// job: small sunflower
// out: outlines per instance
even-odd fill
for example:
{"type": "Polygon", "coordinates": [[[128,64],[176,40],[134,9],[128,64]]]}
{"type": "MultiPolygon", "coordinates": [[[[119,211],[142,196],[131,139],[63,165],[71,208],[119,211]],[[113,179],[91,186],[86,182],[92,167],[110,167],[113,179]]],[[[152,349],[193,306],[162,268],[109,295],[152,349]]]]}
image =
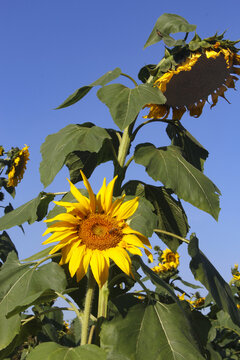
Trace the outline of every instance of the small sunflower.
{"type": "Polygon", "coordinates": [[[172,269],[170,265],[169,267],[169,264],[164,264],[160,263],[156,266],[154,266],[151,270],[158,274],[163,273],[165,273],[172,269]]]}
{"type": "Polygon", "coordinates": [[[205,301],[205,297],[200,297],[196,299],[197,300],[191,301],[187,300],[190,304],[192,307],[197,308],[202,307],[204,305],[205,301]]]}
{"type": "Polygon", "coordinates": [[[100,288],[107,281],[109,272],[110,260],[113,260],[120,269],[128,275],[132,275],[131,270],[131,259],[128,253],[142,255],[140,248],[143,248],[148,255],[149,253],[145,245],[151,248],[149,241],[144,235],[133,229],[127,224],[127,219],[134,214],[137,209],[139,203],[138,198],[123,202],[124,196],[118,199],[113,202],[113,189],[117,176],[107,185],[105,177],[102,186],[97,195],[95,196],[89,183],[85,175],[81,172],[84,184],[88,191],[89,195],[89,199],[81,194],[81,193],[69,180],[71,193],[78,202],[73,203],[60,201],[54,203],[67,209],[67,213],[62,213],[45,222],[56,222],[48,228],[43,235],[54,233],[42,244],[48,244],[54,242],[60,242],[49,252],[52,254],[61,250],[62,257],[60,261],[60,265],[69,264],[69,271],[72,278],[76,274],[77,281],[80,281],[87,272],[89,265],[95,278],[100,288]]]}
{"type": "Polygon", "coordinates": [[[25,147],[17,152],[17,153],[14,158],[9,172],[8,173],[8,181],[7,185],[8,187],[13,186],[11,187],[16,187],[18,183],[22,180],[26,167],[27,162],[29,159],[29,153],[28,148],[29,148],[26,144],[25,147]]]}
{"type": "Polygon", "coordinates": [[[162,252],[161,259],[164,267],[165,266],[166,266],[170,268],[175,269],[178,267],[179,263],[179,254],[171,251],[170,249],[167,249],[162,252]]]}
{"type": "Polygon", "coordinates": [[[237,55],[237,50],[234,45],[237,42],[232,42],[228,40],[222,40],[223,35],[202,40],[197,36],[188,44],[183,48],[175,48],[171,51],[167,51],[167,55],[158,69],[157,75],[154,76],[153,85],[157,87],[162,91],[166,98],[166,103],[162,105],[156,104],[150,104],[146,105],[150,110],[148,114],[145,118],[167,118],[172,108],[172,120],[180,120],[183,115],[188,109],[190,116],[199,117],[208,98],[211,94],[212,101],[211,108],[216,105],[219,96],[225,98],[225,93],[228,88],[235,88],[235,82],[239,79],[234,75],[240,75],[240,68],[233,67],[240,64],[240,55],[237,55]]]}
{"type": "Polygon", "coordinates": [[[0,156],[2,156],[4,152],[4,149],[1,145],[0,147],[0,156]]]}

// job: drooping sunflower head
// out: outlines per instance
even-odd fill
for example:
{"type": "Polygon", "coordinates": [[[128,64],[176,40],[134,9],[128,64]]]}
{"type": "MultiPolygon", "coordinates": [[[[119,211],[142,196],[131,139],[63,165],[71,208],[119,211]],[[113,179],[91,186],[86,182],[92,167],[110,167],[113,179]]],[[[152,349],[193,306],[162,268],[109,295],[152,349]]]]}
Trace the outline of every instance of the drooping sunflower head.
{"type": "MultiPolygon", "coordinates": [[[[212,101],[211,108],[216,105],[219,96],[225,98],[225,93],[228,88],[235,88],[235,83],[239,78],[235,75],[240,75],[240,68],[237,68],[233,65],[240,65],[240,55],[237,54],[238,50],[234,45],[237,43],[227,40],[223,40],[223,35],[211,37],[202,41],[197,34],[191,41],[183,47],[176,47],[171,50],[167,49],[166,54],[164,58],[156,69],[153,78],[153,86],[157,87],[162,91],[166,98],[166,103],[161,105],[157,104],[149,104],[145,106],[151,110],[144,118],[167,118],[172,109],[172,119],[176,120],[180,120],[183,114],[188,111],[190,116],[197,117],[201,115],[205,103],[209,101],[209,95],[212,101]]],[[[142,80],[140,70],[140,79],[142,80]]],[[[146,74],[146,66],[144,70],[146,74]]]]}
{"type": "Polygon", "coordinates": [[[151,248],[149,241],[144,235],[133,229],[128,224],[128,218],[132,216],[137,209],[139,200],[140,199],[136,198],[124,202],[124,196],[113,201],[113,191],[117,176],[106,186],[106,178],[96,197],[85,175],[81,172],[84,184],[89,194],[89,198],[83,196],[79,190],[69,181],[71,192],[77,202],[74,203],[61,201],[54,203],[66,209],[66,213],[62,213],[53,218],[45,221],[55,223],[49,226],[43,235],[53,233],[43,244],[59,242],[49,253],[52,254],[61,251],[62,258],[59,265],[69,264],[69,272],[72,277],[76,274],[77,281],[80,281],[87,272],[89,266],[99,286],[101,288],[108,278],[110,262],[112,259],[120,269],[128,275],[132,275],[130,254],[142,255],[141,248],[148,254],[147,246],[151,248]]]}
{"type": "Polygon", "coordinates": [[[7,186],[9,187],[11,186],[15,188],[22,179],[26,168],[27,161],[29,160],[29,153],[28,148],[29,148],[26,144],[25,147],[17,152],[14,156],[11,165],[10,169],[8,173],[8,181],[7,186]]]}

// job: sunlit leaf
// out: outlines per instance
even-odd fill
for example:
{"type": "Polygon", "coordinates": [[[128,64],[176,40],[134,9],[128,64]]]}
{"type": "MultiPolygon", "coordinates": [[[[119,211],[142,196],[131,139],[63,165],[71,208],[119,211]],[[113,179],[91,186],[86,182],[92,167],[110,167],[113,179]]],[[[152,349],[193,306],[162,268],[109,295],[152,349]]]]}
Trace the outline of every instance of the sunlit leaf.
{"type": "Polygon", "coordinates": [[[187,20],[180,16],[175,14],[171,14],[165,13],[159,17],[147,41],[144,46],[145,48],[158,42],[163,40],[167,46],[175,46],[184,44],[184,40],[176,40],[168,35],[170,34],[182,32],[190,32],[195,30],[196,26],[188,23],[187,20]]]}
{"type": "Polygon", "coordinates": [[[197,342],[194,336],[194,332],[188,319],[176,304],[167,304],[157,303],[155,304],[146,306],[142,304],[133,306],[125,317],[118,316],[111,321],[103,323],[100,335],[101,341],[101,347],[105,349],[108,353],[108,359],[112,359],[119,358],[135,360],[144,360],[148,359],[161,360],[203,360],[204,358],[201,353],[197,342]]]}
{"type": "Polygon", "coordinates": [[[156,181],[161,181],[165,186],[165,187],[170,189],[180,198],[190,203],[200,209],[209,213],[217,220],[220,209],[219,206],[219,198],[220,190],[200,171],[183,158],[180,147],[172,146],[157,148],[152,144],[146,143],[137,145],[134,156],[135,162],[144,166],[145,166],[147,173],[156,181]]]}
{"type": "Polygon", "coordinates": [[[34,199],[33,199],[19,207],[6,214],[0,218],[0,230],[8,229],[14,226],[23,224],[27,221],[30,225],[31,224],[36,221],[40,221],[46,215],[49,203],[53,198],[53,194],[47,194],[42,192],[34,199]]]}
{"type": "Polygon", "coordinates": [[[113,84],[105,86],[98,90],[97,95],[99,98],[109,109],[112,117],[117,126],[122,130],[132,123],[136,118],[141,109],[148,103],[158,104],[162,104],[166,102],[166,99],[162,92],[156,87],[152,87],[152,85],[148,84],[142,84],[132,89],[129,88],[121,84],[113,84]]]}
{"type": "Polygon", "coordinates": [[[91,123],[80,124],[82,125],[71,124],[62,129],[58,132],[54,134],[48,135],[45,141],[41,146],[42,160],[40,167],[41,181],[45,187],[51,183],[64,164],[66,157],[74,151],[81,151],[98,152],[101,148],[105,140],[111,138],[107,131],[103,128],[98,127],[91,123]]]}
{"type": "Polygon", "coordinates": [[[94,82],[87,86],[84,86],[78,89],[65,100],[61,105],[57,107],[57,109],[61,109],[70,106],[74,104],[80,100],[95,86],[103,86],[120,76],[121,72],[121,68],[116,68],[112,71],[109,71],[104,75],[94,82]]]}
{"type": "Polygon", "coordinates": [[[35,347],[27,357],[26,360],[73,360],[106,360],[106,354],[104,350],[100,348],[95,345],[86,345],[75,347],[68,347],[62,346],[54,342],[47,342],[39,345],[35,347]]]}
{"type": "Polygon", "coordinates": [[[236,325],[240,326],[240,313],[237,308],[229,285],[227,284],[219,273],[212,264],[202,252],[198,247],[198,239],[194,236],[192,236],[188,249],[189,254],[192,258],[190,264],[190,268],[196,280],[200,281],[207,289],[209,291],[219,308],[224,310],[230,315],[231,319],[236,325]]]}
{"type": "Polygon", "coordinates": [[[16,307],[20,311],[22,311],[44,294],[44,292],[51,289],[60,292],[64,290],[66,286],[66,278],[63,270],[57,263],[49,263],[36,270],[31,264],[21,264],[13,252],[8,256],[7,260],[2,267],[0,273],[0,282],[1,286],[0,291],[0,331],[1,335],[0,340],[0,349],[2,349],[8,345],[13,339],[20,327],[20,318],[18,314],[14,315],[7,319],[6,315],[12,312],[16,307]]]}

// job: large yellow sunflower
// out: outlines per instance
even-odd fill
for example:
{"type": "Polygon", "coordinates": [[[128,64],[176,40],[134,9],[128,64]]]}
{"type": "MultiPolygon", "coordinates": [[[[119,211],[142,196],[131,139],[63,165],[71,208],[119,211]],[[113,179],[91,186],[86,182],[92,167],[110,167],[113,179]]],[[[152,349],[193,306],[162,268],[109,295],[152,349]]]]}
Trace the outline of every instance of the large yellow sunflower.
{"type": "Polygon", "coordinates": [[[28,148],[29,148],[26,144],[25,147],[18,152],[14,158],[10,170],[8,174],[8,181],[7,185],[8,187],[13,186],[11,187],[16,187],[18,183],[22,180],[24,173],[26,169],[26,164],[29,159],[29,153],[28,148]]]}
{"type": "Polygon", "coordinates": [[[77,281],[80,281],[87,272],[89,265],[99,286],[101,288],[108,278],[110,260],[113,260],[120,269],[128,275],[132,275],[131,268],[131,259],[128,253],[142,255],[140,248],[144,249],[146,253],[150,253],[145,246],[146,245],[151,248],[149,241],[144,235],[133,229],[127,224],[127,219],[134,214],[138,206],[138,198],[123,202],[124,196],[118,199],[113,202],[113,189],[117,176],[107,185],[105,177],[102,186],[96,197],[85,175],[81,172],[84,184],[88,191],[89,195],[89,199],[81,194],[81,193],[69,180],[71,193],[77,201],[73,203],[60,201],[55,203],[60,206],[64,207],[68,212],[62,213],[53,218],[45,221],[48,222],[56,222],[47,229],[43,235],[54,233],[42,244],[48,244],[54,242],[60,242],[49,252],[52,254],[61,250],[62,257],[59,265],[69,264],[69,271],[72,278],[76,274],[77,281]]]}
{"type": "MultiPolygon", "coordinates": [[[[240,64],[240,57],[237,53],[237,49],[228,41],[213,41],[212,37],[208,41],[204,40],[205,47],[200,47],[195,51],[191,51],[186,46],[185,55],[182,61],[176,63],[173,59],[172,64],[166,72],[160,72],[160,76],[155,76],[153,85],[157,87],[162,91],[166,98],[166,103],[162,105],[156,104],[149,104],[144,107],[150,108],[149,114],[143,117],[148,118],[167,118],[172,108],[172,120],[180,120],[183,114],[188,110],[191,117],[199,117],[208,98],[211,94],[212,102],[211,108],[216,105],[219,96],[225,98],[225,93],[228,88],[235,88],[235,81],[239,79],[235,75],[240,75],[240,68],[233,67],[240,64]]],[[[172,58],[176,57],[176,53],[172,58]]]]}

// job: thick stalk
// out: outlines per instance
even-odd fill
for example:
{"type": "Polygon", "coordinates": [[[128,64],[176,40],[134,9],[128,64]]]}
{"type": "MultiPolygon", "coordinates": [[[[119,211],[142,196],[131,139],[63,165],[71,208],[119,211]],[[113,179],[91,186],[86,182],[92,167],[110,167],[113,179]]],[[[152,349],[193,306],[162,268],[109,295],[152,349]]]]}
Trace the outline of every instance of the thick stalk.
{"type": "Polygon", "coordinates": [[[98,316],[97,314],[98,319],[101,318],[106,318],[107,314],[107,308],[109,292],[108,285],[108,281],[106,281],[104,285],[99,290],[98,308],[98,316]]]}
{"type": "Polygon", "coordinates": [[[90,314],[91,312],[91,308],[93,297],[95,285],[95,280],[92,273],[90,266],[89,268],[89,272],[88,283],[85,301],[85,305],[83,319],[82,324],[81,343],[81,345],[83,345],[87,344],[88,331],[90,314]]]}

